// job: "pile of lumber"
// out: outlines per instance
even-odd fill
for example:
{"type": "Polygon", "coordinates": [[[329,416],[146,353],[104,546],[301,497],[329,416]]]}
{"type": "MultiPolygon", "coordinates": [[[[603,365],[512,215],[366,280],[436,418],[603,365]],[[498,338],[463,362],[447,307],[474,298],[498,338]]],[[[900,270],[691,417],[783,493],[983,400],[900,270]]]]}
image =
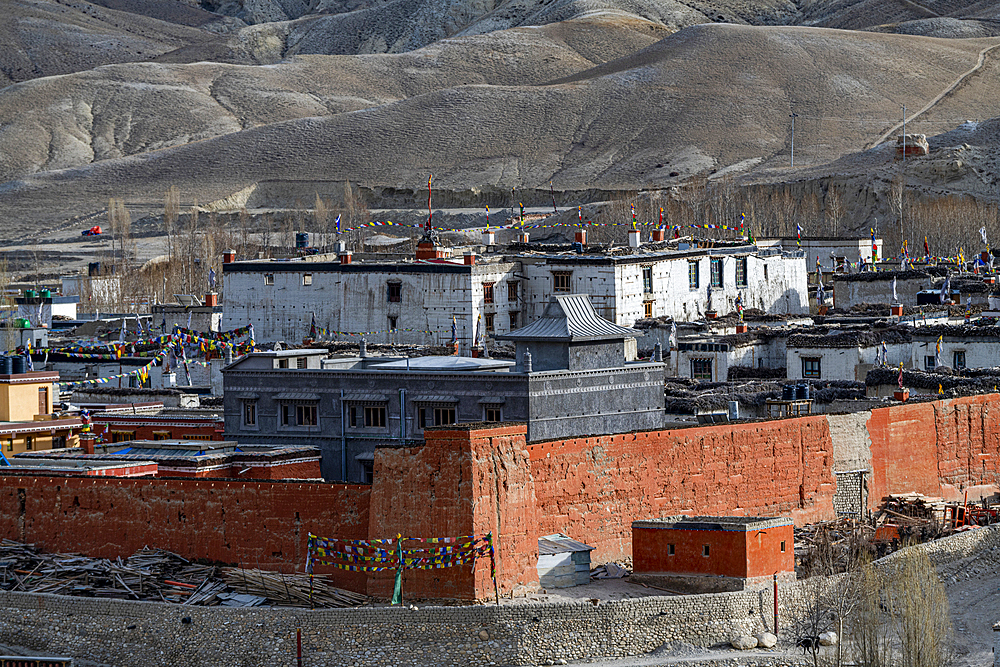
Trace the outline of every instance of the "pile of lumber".
{"type": "Polygon", "coordinates": [[[909,493],[905,494],[893,494],[883,497],[878,511],[875,516],[876,524],[882,519],[898,521],[906,524],[910,524],[939,521],[943,515],[946,504],[943,498],[927,496],[917,493],[909,493]]]}
{"type": "Polygon", "coordinates": [[[829,574],[846,571],[867,546],[874,534],[874,528],[866,523],[851,517],[845,516],[837,519],[805,525],[794,529],[794,550],[796,571],[805,576],[813,574],[829,574]]]}
{"type": "Polygon", "coordinates": [[[289,607],[353,607],[363,604],[368,600],[365,596],[332,586],[325,577],[318,575],[312,576],[305,574],[285,574],[254,569],[224,568],[223,573],[224,580],[233,591],[266,599],[276,606],[289,607]]]}
{"type": "Polygon", "coordinates": [[[288,575],[195,563],[166,550],[143,548],[124,560],[86,557],[78,554],[46,553],[35,545],[3,540],[0,544],[0,590],[166,602],[187,605],[212,606],[216,605],[249,606],[268,604],[275,606],[336,607],[358,606],[368,601],[366,597],[336,588],[323,577],[314,577],[311,589],[308,575],[288,575]],[[238,593],[252,593],[262,599],[255,600],[238,593]]]}

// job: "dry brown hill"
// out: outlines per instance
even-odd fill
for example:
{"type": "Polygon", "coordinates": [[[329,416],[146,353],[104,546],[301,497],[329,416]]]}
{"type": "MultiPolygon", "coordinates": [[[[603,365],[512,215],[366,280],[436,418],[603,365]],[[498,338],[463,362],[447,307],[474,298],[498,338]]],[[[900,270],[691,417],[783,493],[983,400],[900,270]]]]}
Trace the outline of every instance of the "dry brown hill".
{"type": "MultiPolygon", "coordinates": [[[[636,53],[587,70],[561,74],[551,85],[513,85],[494,79],[468,85],[441,88],[352,112],[277,122],[161,150],[23,178],[0,188],[0,204],[12,221],[57,220],[100,207],[110,195],[155,205],[170,184],[180,187],[186,199],[214,200],[262,180],[329,182],[351,179],[372,186],[419,189],[432,172],[441,188],[482,190],[540,186],[552,179],[560,189],[665,187],[698,173],[759,172],[768,178],[787,178],[790,111],[801,114],[796,129],[796,166],[820,165],[859,150],[893,127],[901,101],[915,110],[962,81],[919,119],[918,131],[955,127],[955,116],[988,118],[1000,84],[994,58],[975,74],[961,80],[985,49],[1000,44],[1000,40],[952,40],[819,29],[702,25],[680,31],[636,53]]],[[[384,56],[349,58],[343,62],[407,63],[410,72],[416,62],[384,56]]],[[[525,61],[540,84],[542,53],[525,61]]],[[[207,66],[175,67],[173,77],[194,72],[207,66]]],[[[313,85],[309,75],[300,75],[301,83],[313,85]]],[[[362,68],[359,80],[375,70],[362,68]]],[[[420,51],[405,57],[420,59],[420,51]]]]}
{"type": "Polygon", "coordinates": [[[609,20],[579,20],[537,28],[447,40],[418,51],[397,55],[341,57],[308,56],[268,68],[202,63],[186,65],[138,64],[111,66],[67,76],[43,79],[0,90],[0,182],[38,171],[65,168],[169,147],[291,119],[338,114],[385,104],[457,86],[476,84],[531,87],[634,52],[668,34],[662,26],[633,18],[609,20]]]}
{"type": "Polygon", "coordinates": [[[178,13],[178,19],[186,17],[187,24],[166,21],[85,2],[60,2],[56,0],[9,0],[3,3],[2,21],[0,25],[0,86],[40,77],[82,71],[105,64],[147,61],[163,53],[217,38],[209,32],[190,26],[198,15],[204,25],[220,18],[191,8],[178,13]]]}

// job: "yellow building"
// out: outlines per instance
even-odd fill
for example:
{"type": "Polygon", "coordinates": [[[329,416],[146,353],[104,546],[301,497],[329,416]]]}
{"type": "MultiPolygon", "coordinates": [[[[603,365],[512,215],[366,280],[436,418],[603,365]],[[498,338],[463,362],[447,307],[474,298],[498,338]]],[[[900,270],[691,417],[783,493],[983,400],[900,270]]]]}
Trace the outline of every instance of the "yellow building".
{"type": "Polygon", "coordinates": [[[14,455],[21,452],[78,446],[78,436],[83,422],[79,417],[63,418],[53,414],[53,399],[56,395],[59,376],[56,372],[29,372],[20,374],[0,375],[0,450],[5,456],[14,455]]]}

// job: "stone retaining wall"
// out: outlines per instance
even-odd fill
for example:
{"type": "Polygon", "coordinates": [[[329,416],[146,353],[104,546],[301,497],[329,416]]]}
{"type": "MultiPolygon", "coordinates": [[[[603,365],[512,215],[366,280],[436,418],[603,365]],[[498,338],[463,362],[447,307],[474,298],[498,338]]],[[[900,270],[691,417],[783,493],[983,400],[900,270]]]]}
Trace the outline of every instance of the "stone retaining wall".
{"type": "MultiPolygon", "coordinates": [[[[681,640],[703,646],[726,643],[736,636],[771,628],[773,603],[770,589],[729,593],[607,601],[522,605],[407,608],[372,608],[325,610],[209,608],[0,591],[0,643],[24,646],[125,667],[293,666],[295,662],[295,629],[302,628],[304,656],[309,667],[404,665],[531,665],[553,660],[642,655],[669,641],[681,640]]],[[[947,576],[949,562],[1000,546],[1000,525],[964,533],[914,548],[925,549],[947,576]]],[[[793,615],[802,602],[802,583],[779,586],[780,620],[786,639],[793,615]]]]}

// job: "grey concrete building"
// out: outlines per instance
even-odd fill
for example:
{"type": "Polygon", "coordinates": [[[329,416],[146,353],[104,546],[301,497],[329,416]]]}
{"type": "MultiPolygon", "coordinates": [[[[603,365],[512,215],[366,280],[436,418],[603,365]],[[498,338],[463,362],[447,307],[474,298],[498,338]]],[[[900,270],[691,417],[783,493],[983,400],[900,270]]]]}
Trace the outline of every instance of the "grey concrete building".
{"type": "Polygon", "coordinates": [[[426,427],[452,423],[526,421],[529,441],[614,433],[661,427],[664,423],[663,362],[635,360],[634,331],[599,318],[586,295],[554,296],[538,322],[505,336],[517,346],[518,362],[457,356],[406,358],[358,356],[325,358],[325,350],[295,350],[252,353],[224,369],[226,437],[248,444],[290,444],[319,446],[323,454],[323,474],[328,480],[369,481],[375,446],[419,442],[426,427]]]}

